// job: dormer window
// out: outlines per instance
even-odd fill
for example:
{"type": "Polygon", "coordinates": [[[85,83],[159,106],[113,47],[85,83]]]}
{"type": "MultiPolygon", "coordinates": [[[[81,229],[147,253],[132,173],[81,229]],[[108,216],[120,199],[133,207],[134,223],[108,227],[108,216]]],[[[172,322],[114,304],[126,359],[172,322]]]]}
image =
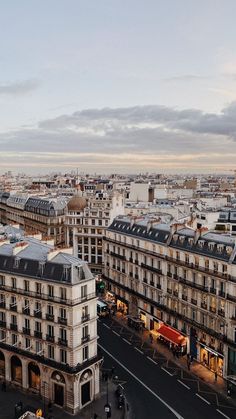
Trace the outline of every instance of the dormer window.
{"type": "Polygon", "coordinates": [[[208,249],[211,251],[215,250],[214,249],[215,243],[213,242],[209,242],[208,245],[208,249]]]}
{"type": "Polygon", "coordinates": [[[218,244],[217,247],[217,251],[220,253],[222,253],[224,249],[224,245],[222,244],[218,244]]]}
{"type": "Polygon", "coordinates": [[[226,251],[229,256],[231,254],[233,249],[232,248],[231,246],[226,246],[226,251]]]}
{"type": "Polygon", "coordinates": [[[174,242],[177,242],[178,238],[178,235],[176,234],[174,234],[173,237],[174,242]]]}
{"type": "Polygon", "coordinates": [[[199,240],[198,242],[198,246],[201,248],[205,247],[204,246],[204,242],[205,244],[204,240],[199,240]]]}
{"type": "Polygon", "coordinates": [[[179,236],[179,240],[181,244],[182,243],[183,245],[185,238],[185,236],[179,236]]]}
{"type": "Polygon", "coordinates": [[[14,268],[18,269],[20,264],[20,259],[19,258],[15,258],[14,261],[14,268]]]}
{"type": "Polygon", "coordinates": [[[194,242],[193,238],[189,238],[188,240],[188,244],[191,246],[192,246],[194,242]]]}

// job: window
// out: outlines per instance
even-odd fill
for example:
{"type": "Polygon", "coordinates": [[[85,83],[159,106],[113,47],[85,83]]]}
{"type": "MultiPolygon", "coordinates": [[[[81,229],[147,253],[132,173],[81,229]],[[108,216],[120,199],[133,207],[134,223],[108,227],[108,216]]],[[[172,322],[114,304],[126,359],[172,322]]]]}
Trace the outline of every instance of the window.
{"type": "Polygon", "coordinates": [[[25,318],[25,327],[26,329],[30,329],[30,320],[27,318],[25,318]]]}
{"type": "Polygon", "coordinates": [[[66,351],[62,349],[60,349],[60,359],[61,363],[67,363],[67,351],[66,351]]]}
{"type": "Polygon", "coordinates": [[[50,337],[54,337],[54,326],[50,325],[48,325],[47,330],[48,330],[48,334],[50,337]]]}
{"type": "Polygon", "coordinates": [[[6,332],[2,330],[0,330],[0,340],[2,341],[6,339],[6,332]]]}
{"type": "Polygon", "coordinates": [[[16,278],[11,278],[12,284],[12,288],[15,289],[16,289],[16,278]]]}
{"type": "Polygon", "coordinates": [[[60,288],[60,299],[62,300],[66,300],[66,290],[67,292],[66,288],[60,288]]]}
{"type": "Polygon", "coordinates": [[[48,314],[53,316],[54,312],[54,307],[52,305],[48,305],[47,308],[47,312],[48,314]]]}
{"type": "Polygon", "coordinates": [[[12,334],[12,345],[16,345],[17,343],[17,335],[16,334],[12,334]]]}
{"type": "Polygon", "coordinates": [[[52,285],[48,285],[48,295],[49,297],[53,297],[54,295],[54,287],[52,285]]]}
{"type": "Polygon", "coordinates": [[[66,309],[62,308],[60,308],[60,318],[66,319],[67,318],[66,313],[66,309]]]}
{"type": "Polygon", "coordinates": [[[89,350],[88,346],[84,346],[86,347],[83,347],[83,361],[87,360],[89,356],[89,350]]]}
{"type": "Polygon", "coordinates": [[[88,326],[87,325],[83,327],[82,332],[82,337],[85,338],[88,336],[88,326]]]}
{"type": "Polygon", "coordinates": [[[37,312],[40,312],[41,310],[41,303],[37,302],[35,304],[35,308],[37,312]]]}
{"type": "Polygon", "coordinates": [[[87,297],[87,285],[83,285],[85,286],[81,286],[81,297],[83,298],[87,297]]]}
{"type": "Polygon", "coordinates": [[[25,348],[26,350],[30,350],[31,346],[31,343],[29,338],[25,338],[25,348]]]}
{"type": "Polygon", "coordinates": [[[67,339],[67,333],[66,329],[60,328],[60,339],[66,341],[67,339]]]}
{"type": "Polygon", "coordinates": [[[50,345],[48,345],[48,358],[53,359],[54,359],[54,346],[50,345]]]}
{"type": "Polygon", "coordinates": [[[24,280],[24,290],[28,292],[29,290],[29,281],[28,280],[24,280]]]}
{"type": "Polygon", "coordinates": [[[37,294],[41,294],[42,292],[42,284],[40,283],[36,283],[36,292],[37,294]]]}
{"type": "Polygon", "coordinates": [[[17,325],[17,317],[15,315],[11,315],[11,324],[17,325]]]}
{"type": "Polygon", "coordinates": [[[42,352],[42,343],[40,341],[36,341],[36,345],[35,343],[36,347],[35,345],[36,349],[36,353],[38,353],[42,352]]]}
{"type": "Polygon", "coordinates": [[[5,277],[2,275],[0,275],[0,285],[3,286],[5,285],[5,277]]]}
{"type": "Polygon", "coordinates": [[[37,321],[35,323],[35,331],[40,332],[41,332],[41,323],[37,321]]]}

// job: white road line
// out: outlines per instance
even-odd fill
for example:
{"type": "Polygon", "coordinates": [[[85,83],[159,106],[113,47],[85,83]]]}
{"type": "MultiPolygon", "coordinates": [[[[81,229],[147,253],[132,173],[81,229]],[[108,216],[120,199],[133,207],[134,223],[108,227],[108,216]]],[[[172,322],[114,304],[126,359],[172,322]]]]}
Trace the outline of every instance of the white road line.
{"type": "Polygon", "coordinates": [[[157,362],[152,359],[151,357],[147,356],[148,359],[152,362],[157,365],[157,362]]]}
{"type": "Polygon", "coordinates": [[[190,389],[190,387],[180,380],[178,379],[177,381],[182,385],[188,389],[190,389]]]}
{"type": "Polygon", "coordinates": [[[231,419],[229,417],[218,409],[216,409],[218,413],[219,413],[223,416],[228,419],[231,419]]]}
{"type": "Polygon", "coordinates": [[[131,345],[131,342],[124,338],[122,338],[127,344],[131,345]]]}
{"type": "Polygon", "coordinates": [[[200,395],[197,393],[196,394],[197,398],[198,397],[202,400],[209,405],[212,404],[200,395]]]}
{"type": "Polygon", "coordinates": [[[139,348],[135,347],[133,348],[139,352],[139,353],[143,354],[143,353],[139,348]]]}
{"type": "Polygon", "coordinates": [[[99,319],[96,320],[99,322],[101,322],[101,320],[99,319]]]}
{"type": "Polygon", "coordinates": [[[120,336],[116,331],[112,330],[113,333],[120,337],[120,336]]]}
{"type": "Polygon", "coordinates": [[[108,324],[103,323],[103,324],[106,328],[110,329],[110,326],[106,325],[108,324]]]}
{"type": "Polygon", "coordinates": [[[135,379],[155,397],[163,404],[174,414],[176,418],[181,419],[185,419],[176,411],[166,402],[159,396],[150,388],[133,373],[122,363],[116,358],[107,350],[101,345],[99,344],[97,345],[113,359],[127,372],[135,379]]]}
{"type": "Polygon", "coordinates": [[[166,373],[172,377],[173,377],[173,374],[172,374],[167,370],[163,367],[161,367],[162,370],[166,372],[166,373]]]}

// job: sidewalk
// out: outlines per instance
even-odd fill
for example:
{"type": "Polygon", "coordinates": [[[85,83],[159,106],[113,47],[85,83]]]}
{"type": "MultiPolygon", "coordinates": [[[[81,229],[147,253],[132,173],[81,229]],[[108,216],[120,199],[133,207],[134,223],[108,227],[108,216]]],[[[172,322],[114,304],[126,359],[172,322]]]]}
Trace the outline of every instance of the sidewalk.
{"type": "MultiPolygon", "coordinates": [[[[226,381],[221,377],[217,375],[217,381],[215,381],[215,374],[201,364],[196,361],[192,361],[190,370],[188,370],[187,363],[187,357],[185,356],[178,358],[174,357],[173,352],[160,342],[155,341],[157,336],[153,335],[153,343],[150,342],[150,331],[145,329],[141,332],[136,331],[128,326],[126,318],[121,313],[117,313],[113,318],[114,322],[115,321],[130,331],[131,333],[136,335],[143,340],[143,344],[144,343],[155,350],[165,358],[172,363],[191,374],[192,376],[201,380],[215,391],[220,394],[224,397],[227,397],[226,390],[226,381]]],[[[232,403],[236,405],[236,401],[231,400],[232,403]]]]}
{"type": "MultiPolygon", "coordinates": [[[[53,405],[51,412],[46,411],[45,419],[50,417],[53,419],[94,419],[94,413],[98,414],[97,419],[104,419],[107,417],[105,412],[104,407],[107,402],[107,382],[108,384],[108,401],[111,406],[112,419],[126,419],[125,413],[123,409],[118,409],[117,404],[117,399],[115,395],[117,384],[109,379],[108,382],[101,381],[101,391],[98,399],[93,402],[76,415],[70,415],[58,407],[53,405]]],[[[24,409],[27,405],[27,409],[34,413],[40,408],[43,412],[45,408],[44,401],[39,396],[25,393],[9,385],[6,392],[0,392],[0,403],[1,407],[0,412],[0,419],[14,419],[14,408],[16,403],[22,401],[24,409]]]]}

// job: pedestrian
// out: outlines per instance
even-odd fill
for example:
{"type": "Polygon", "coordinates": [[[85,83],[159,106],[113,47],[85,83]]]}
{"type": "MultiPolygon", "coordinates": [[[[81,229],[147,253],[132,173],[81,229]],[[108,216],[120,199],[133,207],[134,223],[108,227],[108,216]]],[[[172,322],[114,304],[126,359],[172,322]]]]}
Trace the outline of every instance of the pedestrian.
{"type": "Polygon", "coordinates": [[[111,377],[113,377],[115,371],[115,367],[113,366],[112,365],[111,372],[111,377]]]}
{"type": "Polygon", "coordinates": [[[215,382],[217,382],[217,372],[215,370],[215,382]]]}
{"type": "Polygon", "coordinates": [[[153,337],[151,333],[149,335],[150,342],[152,345],[153,341],[153,337]]]}
{"type": "Polygon", "coordinates": [[[3,392],[6,392],[6,382],[4,381],[3,380],[1,388],[3,392]]]}
{"type": "Polygon", "coordinates": [[[97,413],[94,413],[93,419],[97,419],[98,417],[97,413]]]}

